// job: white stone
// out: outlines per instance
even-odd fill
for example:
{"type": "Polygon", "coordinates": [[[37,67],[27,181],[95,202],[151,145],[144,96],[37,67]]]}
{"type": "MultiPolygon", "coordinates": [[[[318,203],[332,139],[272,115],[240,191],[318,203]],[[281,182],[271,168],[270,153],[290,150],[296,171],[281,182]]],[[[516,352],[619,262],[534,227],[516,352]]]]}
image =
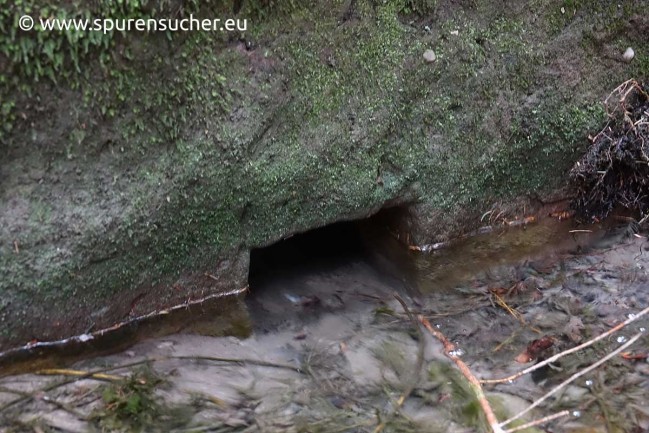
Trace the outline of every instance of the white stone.
{"type": "Polygon", "coordinates": [[[634,50],[630,47],[628,47],[625,51],[623,55],[623,59],[628,62],[629,62],[634,58],[635,54],[634,50]]]}
{"type": "Polygon", "coordinates": [[[430,49],[429,49],[425,51],[423,55],[424,60],[429,63],[432,63],[436,61],[436,55],[434,51],[430,49]]]}

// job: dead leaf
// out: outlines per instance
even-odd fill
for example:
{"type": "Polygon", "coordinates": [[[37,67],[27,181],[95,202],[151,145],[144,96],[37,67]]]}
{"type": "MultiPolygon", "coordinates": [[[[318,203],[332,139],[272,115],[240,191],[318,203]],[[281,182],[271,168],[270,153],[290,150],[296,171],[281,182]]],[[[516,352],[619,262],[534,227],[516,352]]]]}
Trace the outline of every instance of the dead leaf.
{"type": "Polygon", "coordinates": [[[534,358],[531,357],[527,351],[523,351],[525,352],[520,353],[515,359],[516,362],[522,364],[531,362],[534,358]]]}
{"type": "Polygon", "coordinates": [[[649,355],[649,354],[645,353],[639,353],[635,354],[631,352],[622,352],[622,357],[627,360],[638,361],[642,361],[648,359],[649,355]]]}
{"type": "Polygon", "coordinates": [[[536,359],[545,351],[554,345],[554,339],[549,336],[545,336],[541,338],[531,341],[528,345],[525,351],[519,354],[515,359],[516,362],[521,363],[527,363],[532,361],[536,359]]]}

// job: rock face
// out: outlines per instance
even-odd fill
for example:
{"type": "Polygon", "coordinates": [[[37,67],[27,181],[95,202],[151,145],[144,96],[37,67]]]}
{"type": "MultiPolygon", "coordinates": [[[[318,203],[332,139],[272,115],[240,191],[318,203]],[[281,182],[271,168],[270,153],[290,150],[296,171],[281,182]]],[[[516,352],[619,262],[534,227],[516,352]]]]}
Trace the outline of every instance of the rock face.
{"type": "MultiPolygon", "coordinates": [[[[245,32],[150,33],[131,33],[82,38],[17,32],[0,39],[1,99],[4,128],[0,140],[0,350],[35,339],[55,339],[109,326],[121,320],[218,292],[245,287],[250,248],[267,245],[289,235],[337,221],[362,218],[388,206],[410,205],[412,242],[438,241],[474,227],[480,216],[496,202],[512,202],[531,193],[548,193],[562,186],[568,169],[587,145],[586,134],[600,127],[604,119],[599,103],[620,81],[649,71],[649,25],[641,1],[586,1],[562,14],[563,1],[438,2],[420,16],[414,0],[354,1],[332,7],[332,2],[319,0],[273,7],[248,0],[235,17],[248,19],[245,32]],[[636,58],[626,64],[618,53],[633,45],[636,58]],[[21,61],[21,46],[32,46],[30,62],[21,61]],[[435,62],[427,62],[423,54],[429,49],[435,52],[435,62]]],[[[195,10],[200,17],[232,16],[231,7],[195,10]]],[[[0,14],[7,28],[23,13],[15,7],[0,14]]],[[[90,13],[126,13],[104,9],[90,13]]],[[[151,15],[153,9],[134,11],[151,15]]]]}

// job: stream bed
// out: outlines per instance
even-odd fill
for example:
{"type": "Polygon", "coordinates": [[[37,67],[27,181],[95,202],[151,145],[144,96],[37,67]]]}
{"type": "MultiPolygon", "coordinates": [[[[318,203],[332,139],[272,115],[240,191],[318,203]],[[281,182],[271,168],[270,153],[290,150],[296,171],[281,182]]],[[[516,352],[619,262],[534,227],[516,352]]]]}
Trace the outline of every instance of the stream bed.
{"type": "MultiPolygon", "coordinates": [[[[570,222],[548,219],[535,224],[462,239],[446,247],[425,253],[410,251],[390,237],[373,236],[362,249],[326,247],[305,255],[299,247],[289,260],[277,250],[254,256],[250,292],[245,301],[252,331],[249,337],[221,337],[188,332],[146,339],[118,353],[81,360],[63,370],[7,376],[0,379],[0,432],[150,431],[155,432],[476,432],[489,431],[470,387],[446,355],[440,343],[408,315],[394,294],[404,301],[413,316],[420,314],[456,344],[457,352],[479,379],[505,377],[533,364],[519,362],[529,343],[545,337],[552,344],[534,357],[540,359],[575,346],[615,326],[649,305],[649,262],[646,239],[625,225],[610,224],[581,231],[570,222]]],[[[568,409],[569,415],[523,432],[641,432],[649,430],[649,339],[645,334],[630,349],[568,385],[522,419],[527,421],[568,409]]],[[[649,324],[646,316],[604,340],[514,381],[483,387],[500,421],[514,415],[567,378],[605,356],[649,324]]]]}

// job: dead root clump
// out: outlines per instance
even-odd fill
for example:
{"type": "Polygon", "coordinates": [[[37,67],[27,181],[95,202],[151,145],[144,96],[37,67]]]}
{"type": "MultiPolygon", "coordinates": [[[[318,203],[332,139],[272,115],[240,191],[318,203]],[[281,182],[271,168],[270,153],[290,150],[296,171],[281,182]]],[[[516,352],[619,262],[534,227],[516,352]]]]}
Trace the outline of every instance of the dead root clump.
{"type": "Polygon", "coordinates": [[[590,150],[575,164],[569,176],[577,188],[577,197],[572,203],[579,217],[584,220],[595,221],[605,218],[614,209],[620,206],[635,211],[639,211],[645,222],[649,212],[649,84],[630,79],[615,89],[605,102],[607,111],[610,119],[606,127],[593,138],[590,150]]]}

